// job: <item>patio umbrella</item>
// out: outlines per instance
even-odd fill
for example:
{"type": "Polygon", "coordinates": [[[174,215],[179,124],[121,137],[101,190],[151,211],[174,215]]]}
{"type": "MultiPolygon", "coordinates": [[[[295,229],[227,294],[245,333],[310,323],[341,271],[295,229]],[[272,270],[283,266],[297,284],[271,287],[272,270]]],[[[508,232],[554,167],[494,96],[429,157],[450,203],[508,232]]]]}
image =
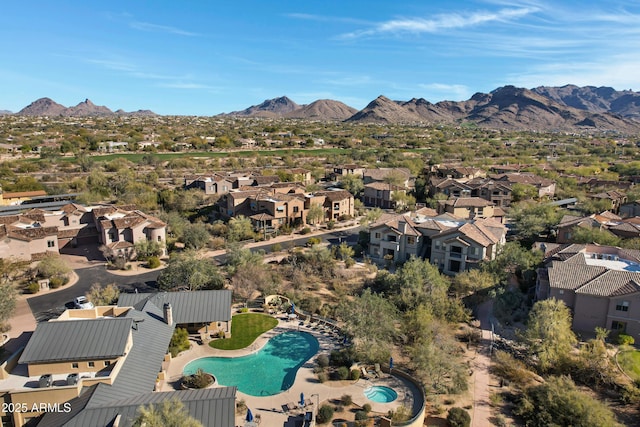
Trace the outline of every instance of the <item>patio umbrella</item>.
{"type": "Polygon", "coordinates": [[[248,422],[252,422],[254,419],[254,417],[251,410],[248,407],[245,420],[248,422]]]}
{"type": "Polygon", "coordinates": [[[300,406],[304,407],[305,405],[305,400],[304,393],[301,392],[300,395],[300,406]]]}
{"type": "Polygon", "coordinates": [[[391,370],[393,369],[393,365],[394,361],[392,357],[391,357],[389,361],[389,369],[391,370]]]}

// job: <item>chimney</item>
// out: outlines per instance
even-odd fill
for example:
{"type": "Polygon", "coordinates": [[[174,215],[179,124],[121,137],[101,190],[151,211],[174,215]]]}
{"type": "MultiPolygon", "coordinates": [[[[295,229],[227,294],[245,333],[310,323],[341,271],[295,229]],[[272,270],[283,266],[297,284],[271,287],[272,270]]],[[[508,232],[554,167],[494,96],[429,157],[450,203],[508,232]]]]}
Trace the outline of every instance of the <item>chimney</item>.
{"type": "Polygon", "coordinates": [[[404,220],[399,220],[398,224],[398,228],[400,233],[405,234],[406,232],[407,226],[407,222],[404,220]]]}
{"type": "Polygon", "coordinates": [[[164,320],[169,326],[173,325],[173,317],[172,308],[170,303],[165,303],[163,307],[164,320]]]}

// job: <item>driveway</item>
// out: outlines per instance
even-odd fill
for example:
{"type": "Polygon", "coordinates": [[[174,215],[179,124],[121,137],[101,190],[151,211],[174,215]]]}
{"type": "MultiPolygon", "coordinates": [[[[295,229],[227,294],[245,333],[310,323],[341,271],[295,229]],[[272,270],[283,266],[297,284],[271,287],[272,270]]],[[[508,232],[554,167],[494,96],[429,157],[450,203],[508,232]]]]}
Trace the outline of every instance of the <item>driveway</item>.
{"type": "Polygon", "coordinates": [[[108,271],[104,265],[99,265],[91,267],[74,270],[78,277],[77,283],[67,288],[64,288],[58,291],[29,298],[27,301],[34,316],[38,322],[47,320],[56,317],[60,314],[67,308],[73,308],[72,300],[77,296],[86,294],[90,289],[93,284],[98,283],[104,285],[114,283],[120,288],[122,292],[133,292],[137,289],[140,292],[148,292],[157,290],[157,279],[161,270],[156,270],[134,275],[123,275],[113,274],[108,271]]]}

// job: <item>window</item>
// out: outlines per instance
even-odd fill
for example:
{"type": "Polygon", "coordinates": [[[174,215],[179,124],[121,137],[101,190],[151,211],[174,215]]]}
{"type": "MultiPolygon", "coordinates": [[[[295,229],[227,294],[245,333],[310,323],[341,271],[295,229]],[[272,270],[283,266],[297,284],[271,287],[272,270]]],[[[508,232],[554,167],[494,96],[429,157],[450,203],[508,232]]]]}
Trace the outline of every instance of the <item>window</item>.
{"type": "Polygon", "coordinates": [[[387,235],[387,241],[394,242],[396,241],[396,236],[394,235],[387,235]]]}
{"type": "Polygon", "coordinates": [[[416,240],[414,236],[408,236],[407,239],[407,244],[412,245],[414,245],[416,242],[416,240]]]}
{"type": "Polygon", "coordinates": [[[53,240],[48,240],[47,242],[47,246],[48,248],[52,248],[55,247],[55,241],[53,240]]]}
{"type": "Polygon", "coordinates": [[[91,368],[95,367],[95,362],[91,361],[88,362],[88,367],[91,368]]]}
{"type": "Polygon", "coordinates": [[[279,206],[275,209],[279,212],[283,212],[284,210],[284,206],[279,206]]]}
{"type": "Polygon", "coordinates": [[[626,330],[626,322],[615,321],[615,319],[612,323],[611,329],[614,331],[618,331],[625,332],[626,330]]]}
{"type": "Polygon", "coordinates": [[[293,209],[293,213],[297,213],[299,212],[299,208],[298,206],[294,206],[293,209]]]}
{"type": "Polygon", "coordinates": [[[563,295],[564,293],[564,291],[565,290],[561,289],[558,291],[559,295],[563,295]]]}
{"type": "Polygon", "coordinates": [[[157,238],[158,242],[161,242],[162,240],[162,236],[159,235],[157,238]]]}
{"type": "Polygon", "coordinates": [[[72,369],[77,369],[79,368],[79,364],[77,362],[73,362],[72,365],[72,369]]]}
{"type": "Polygon", "coordinates": [[[109,361],[104,361],[104,366],[107,367],[111,365],[111,362],[109,361]]]}
{"type": "Polygon", "coordinates": [[[618,311],[622,311],[627,312],[629,308],[629,301],[620,301],[616,303],[616,310],[618,311]]]}
{"type": "Polygon", "coordinates": [[[374,235],[376,239],[380,239],[381,235],[379,232],[376,232],[374,235]]]}
{"type": "MultiPolygon", "coordinates": [[[[450,256],[453,258],[461,258],[462,254],[462,247],[455,246],[451,246],[450,256]]],[[[449,269],[452,271],[458,271],[460,270],[449,269]]]]}

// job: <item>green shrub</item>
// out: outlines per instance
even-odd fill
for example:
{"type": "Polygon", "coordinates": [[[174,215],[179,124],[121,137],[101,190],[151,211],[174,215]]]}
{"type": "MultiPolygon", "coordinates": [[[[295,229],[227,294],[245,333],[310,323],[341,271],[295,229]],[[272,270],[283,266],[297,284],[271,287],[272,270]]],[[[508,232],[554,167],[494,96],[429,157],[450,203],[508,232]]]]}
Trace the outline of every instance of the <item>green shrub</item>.
{"type": "Polygon", "coordinates": [[[328,376],[326,372],[321,372],[319,373],[318,374],[318,379],[320,383],[323,383],[327,381],[328,380],[328,376]]]}
{"type": "Polygon", "coordinates": [[[322,242],[321,238],[317,237],[310,237],[307,242],[307,246],[311,247],[312,246],[319,244],[322,242]]]}
{"type": "Polygon", "coordinates": [[[352,369],[350,373],[350,379],[355,381],[359,380],[361,374],[360,370],[356,369],[352,369]]]}
{"type": "Polygon", "coordinates": [[[447,418],[447,422],[450,427],[469,427],[471,423],[471,418],[468,412],[461,408],[455,407],[450,409],[447,418]]]}
{"type": "Polygon", "coordinates": [[[619,334],[617,340],[617,341],[619,345],[634,345],[635,341],[635,340],[632,336],[625,334],[619,334]]]}
{"type": "Polygon", "coordinates": [[[317,420],[320,424],[324,424],[329,422],[332,418],[334,413],[334,409],[332,406],[328,405],[325,404],[320,407],[317,414],[317,420]]]}
{"type": "Polygon", "coordinates": [[[353,404],[352,396],[350,395],[343,395],[340,400],[343,406],[349,406],[353,404]]]}
{"type": "Polygon", "coordinates": [[[359,421],[368,419],[368,415],[367,412],[363,411],[357,411],[355,414],[355,420],[359,421]]]}
{"type": "Polygon", "coordinates": [[[40,287],[38,283],[36,282],[32,282],[28,284],[26,289],[28,293],[33,294],[37,294],[35,293],[39,292],[40,287]]]}
{"type": "Polygon", "coordinates": [[[348,258],[344,261],[346,269],[347,268],[351,268],[354,264],[355,266],[356,261],[352,258],[348,258]]]}
{"type": "Polygon", "coordinates": [[[343,380],[345,380],[349,378],[349,376],[350,372],[348,368],[344,366],[340,366],[336,371],[338,379],[343,380]]]}
{"type": "Polygon", "coordinates": [[[366,412],[367,413],[369,413],[371,410],[372,409],[370,404],[368,403],[367,403],[362,406],[362,410],[366,412]]]}
{"type": "Polygon", "coordinates": [[[242,307],[239,311],[241,313],[246,313],[250,310],[246,307],[242,307]]]}
{"type": "Polygon", "coordinates": [[[59,276],[55,276],[50,278],[49,284],[50,288],[56,289],[64,285],[66,282],[64,278],[59,276]]]}
{"type": "Polygon", "coordinates": [[[202,389],[207,387],[212,384],[214,380],[212,375],[205,372],[201,369],[198,369],[194,374],[183,377],[182,381],[185,386],[189,388],[198,389],[202,389]]]}
{"type": "Polygon", "coordinates": [[[147,259],[147,264],[148,268],[153,269],[160,267],[161,263],[160,259],[156,256],[152,256],[147,259]]]}
{"type": "Polygon", "coordinates": [[[188,331],[183,328],[176,328],[170,342],[169,346],[169,350],[172,356],[172,357],[176,357],[180,352],[186,350],[190,348],[190,343],[188,339],[188,331]]]}
{"type": "Polygon", "coordinates": [[[280,252],[282,249],[282,244],[278,243],[276,243],[271,246],[271,251],[274,252],[280,252]]]}
{"type": "Polygon", "coordinates": [[[321,354],[316,357],[316,363],[319,367],[324,368],[328,366],[329,366],[329,357],[325,354],[321,354]]]}

